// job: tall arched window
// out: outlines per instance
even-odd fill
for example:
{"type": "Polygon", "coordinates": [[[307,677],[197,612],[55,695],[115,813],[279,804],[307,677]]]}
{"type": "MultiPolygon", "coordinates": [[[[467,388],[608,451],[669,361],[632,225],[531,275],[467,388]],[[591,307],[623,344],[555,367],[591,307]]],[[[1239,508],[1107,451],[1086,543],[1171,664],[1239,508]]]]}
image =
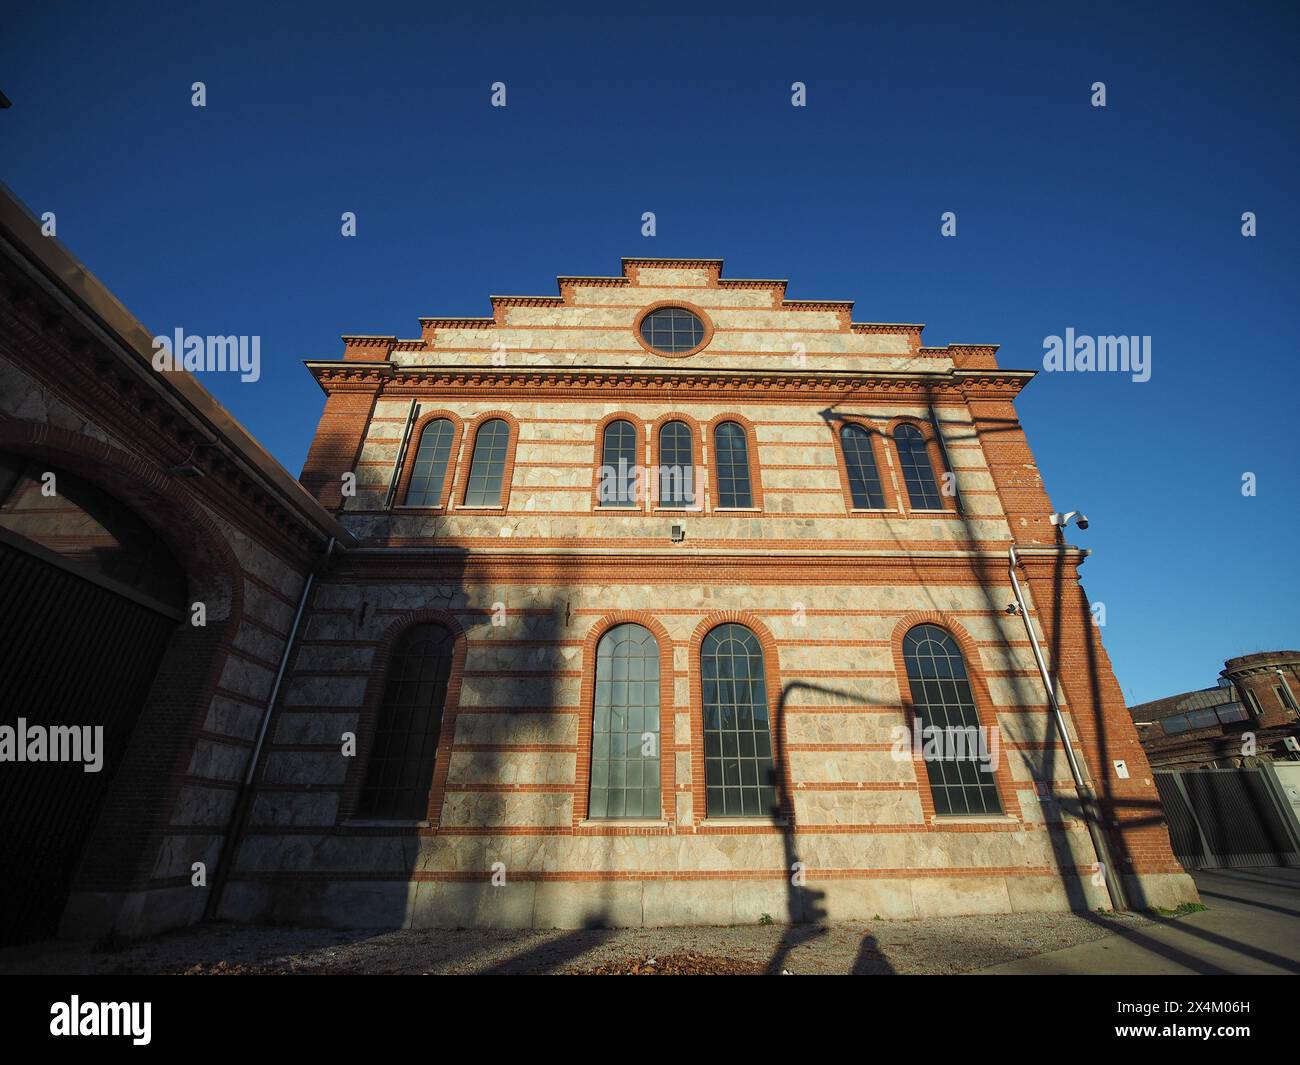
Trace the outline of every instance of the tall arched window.
{"type": "Polygon", "coordinates": [[[504,473],[510,436],[510,426],[504,419],[492,419],[482,423],[477,432],[464,499],[465,506],[499,506],[501,502],[504,473]]]}
{"type": "Polygon", "coordinates": [[[691,428],[682,421],[669,421],[660,428],[658,460],[659,472],[659,503],[664,506],[693,506],[695,499],[693,438],[691,428]]]}
{"type": "Polygon", "coordinates": [[[923,436],[915,426],[903,422],[895,429],[894,438],[912,510],[942,510],[943,505],[923,436]]]}
{"type": "Polygon", "coordinates": [[[724,508],[752,508],[753,500],[746,432],[743,427],[734,422],[723,422],[716,427],[714,433],[716,470],[718,481],[718,506],[724,508]]]}
{"type": "Polygon", "coordinates": [[[990,750],[988,738],[983,736],[962,653],[952,636],[937,625],[923,624],[911,628],[903,638],[904,659],[920,737],[936,813],[954,815],[1002,813],[993,773],[985,771],[989,760],[979,755],[990,750]]]}
{"type": "Polygon", "coordinates": [[[847,423],[840,429],[840,439],[851,495],[853,507],[857,509],[882,509],[885,505],[884,494],[872,446],[871,436],[867,429],[855,423],[847,423]]]}
{"type": "Polygon", "coordinates": [[[357,810],[358,816],[382,819],[423,819],[426,814],[454,647],[452,633],[438,624],[420,624],[407,629],[394,644],[357,810]]]}
{"type": "Polygon", "coordinates": [[[441,504],[446,480],[452,442],[455,435],[453,423],[449,419],[439,418],[428,423],[422,431],[405,499],[406,505],[415,506],[435,507],[441,504]]]}
{"type": "Polygon", "coordinates": [[[652,633],[639,624],[629,623],[616,625],[603,635],[597,647],[588,817],[662,818],[660,782],[660,649],[652,633]]]}
{"type": "Polygon", "coordinates": [[[598,505],[609,507],[633,507],[637,506],[636,489],[638,482],[635,472],[638,465],[636,428],[631,422],[620,419],[611,422],[604,428],[598,486],[598,505]]]}
{"type": "Polygon", "coordinates": [[[773,815],[777,804],[771,734],[762,649],[754,633],[739,624],[725,623],[709,631],[701,646],[706,799],[708,817],[773,815]]]}

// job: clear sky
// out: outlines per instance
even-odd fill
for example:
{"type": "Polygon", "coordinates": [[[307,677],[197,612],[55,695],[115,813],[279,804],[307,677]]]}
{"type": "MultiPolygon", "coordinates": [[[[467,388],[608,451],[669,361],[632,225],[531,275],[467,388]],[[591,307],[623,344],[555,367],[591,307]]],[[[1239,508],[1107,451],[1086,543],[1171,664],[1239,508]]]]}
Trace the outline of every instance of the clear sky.
{"type": "Polygon", "coordinates": [[[55,212],[58,236],[153,331],[261,335],[264,373],[255,385],[206,375],[203,381],[293,474],[299,471],[324,401],[300,360],[340,357],[342,332],[418,336],[417,315],[489,315],[488,294],[555,294],[555,274],[618,274],[620,256],[725,258],[725,277],[788,277],[790,298],[854,299],[856,320],[926,322],[925,343],[1000,342],[1003,366],[1040,369],[1048,335],[1150,335],[1153,373],[1145,384],[1116,373],[1040,373],[1018,405],[1056,507],[1087,511],[1092,527],[1071,537],[1096,552],[1082,569],[1088,594],[1106,604],[1105,642],[1130,703],[1214,683],[1225,656],[1300,645],[1297,537],[1300,448],[1296,431],[1300,103],[1296,4],[607,4],[242,4],[18,3],[8,8],[0,44],[0,86],[14,106],[0,113],[0,176],[36,213],[55,212]],[[490,107],[490,84],[505,82],[507,107],[490,107]],[[342,212],[357,213],[358,236],[341,237],[342,212]],[[957,236],[940,236],[940,215],[957,214],[957,236]],[[207,107],[190,106],[193,82],[206,83],[207,107]],[[807,107],[791,107],[793,82],[807,84],[807,107]],[[1241,215],[1254,211],[1259,235],[1243,238],[1241,215]],[[657,236],[640,235],[644,211],[657,214],[657,236]],[[1106,108],[1090,105],[1096,81],[1106,84],[1106,108]],[[1241,493],[1246,472],[1257,475],[1257,495],[1241,493]]]}

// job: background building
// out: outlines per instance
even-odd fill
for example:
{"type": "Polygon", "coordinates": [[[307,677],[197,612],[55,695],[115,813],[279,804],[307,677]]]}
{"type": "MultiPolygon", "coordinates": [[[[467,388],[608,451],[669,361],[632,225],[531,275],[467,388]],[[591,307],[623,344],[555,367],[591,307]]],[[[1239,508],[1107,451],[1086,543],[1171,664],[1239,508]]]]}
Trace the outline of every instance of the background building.
{"type": "Polygon", "coordinates": [[[1300,719],[1295,692],[1300,691],[1300,651],[1260,652],[1227,660],[1217,686],[1137,705],[1130,710],[1156,777],[1177,858],[1188,869],[1265,865],[1300,866],[1300,719]]]}
{"type": "MultiPolygon", "coordinates": [[[[8,656],[5,678],[27,684],[31,717],[79,724],[107,691],[122,695],[111,771],[68,823],[87,827],[43,892],[67,899],[64,933],[144,932],[214,914],[235,919],[365,925],[673,924],[941,914],[1105,905],[1095,857],[1019,617],[1008,615],[1007,546],[1021,549],[1022,582],[1133,904],[1172,906],[1196,895],[1172,854],[1153,780],[1077,579],[1083,551],[1056,542],[1047,498],[1012,403],[1033,373],[999,368],[992,345],[922,346],[920,325],[853,322],[850,303],[786,300],[784,281],[724,279],[719,260],[625,260],[619,277],[563,277],[558,297],[495,297],[490,319],[422,319],[419,338],[346,336],[343,359],[307,363],[328,398],[299,486],[188,375],[153,372],[150,336],[14,204],[6,201],[0,451],[10,456],[11,564],[71,575],[70,603],[106,587],[149,613],[87,622],[72,639],[48,629],[58,656],[8,656]],[[995,772],[925,760],[897,736],[917,723],[982,728],[999,752],[995,772]],[[105,630],[135,639],[140,661],[131,690],[104,681],[105,630]],[[48,467],[70,474],[82,506],[37,504],[32,487],[48,467]],[[667,470],[628,495],[602,490],[601,468],[667,470]],[[127,546],[127,561],[94,579],[89,543],[127,546]],[[79,677],[80,689],[53,699],[40,690],[45,677],[79,677]]],[[[39,595],[14,595],[6,583],[3,622],[16,630],[40,621],[39,595]]],[[[17,824],[40,818],[49,792],[25,785],[12,796],[17,824]]],[[[76,779],[81,767],[44,765],[41,788],[76,779]]]]}
{"type": "Polygon", "coordinates": [[[1216,687],[1170,696],[1129,708],[1151,765],[1155,768],[1242,768],[1273,761],[1300,761],[1300,651],[1259,652],[1227,660],[1216,687]]]}

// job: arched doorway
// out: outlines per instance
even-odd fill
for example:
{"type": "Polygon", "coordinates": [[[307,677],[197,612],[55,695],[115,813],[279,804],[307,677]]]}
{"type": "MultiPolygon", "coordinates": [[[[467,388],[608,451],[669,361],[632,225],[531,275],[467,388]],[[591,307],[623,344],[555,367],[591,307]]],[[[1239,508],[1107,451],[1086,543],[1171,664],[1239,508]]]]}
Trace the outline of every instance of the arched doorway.
{"type": "Polygon", "coordinates": [[[88,481],[38,459],[0,451],[0,692],[0,835],[5,850],[0,876],[7,905],[0,909],[0,943],[17,943],[54,936],[81,856],[174,631],[186,619],[187,576],[156,532],[133,510],[88,481]]]}

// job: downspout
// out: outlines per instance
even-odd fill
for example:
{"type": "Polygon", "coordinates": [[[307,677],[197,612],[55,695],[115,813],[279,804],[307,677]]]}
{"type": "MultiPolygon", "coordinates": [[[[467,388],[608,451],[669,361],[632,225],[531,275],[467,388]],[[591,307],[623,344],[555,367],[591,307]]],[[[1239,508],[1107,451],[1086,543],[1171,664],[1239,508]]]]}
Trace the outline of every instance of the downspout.
{"type": "Polygon", "coordinates": [[[307,574],[262,718],[258,732],[231,817],[213,883],[204,909],[204,920],[212,920],[216,918],[228,879],[230,869],[236,860],[251,803],[254,779],[268,732],[273,712],[309,597],[313,588],[316,572],[328,564],[337,541],[331,536],[321,562],[307,574]]]}
{"type": "Polygon", "coordinates": [[[406,423],[383,504],[383,511],[391,510],[408,447],[413,425],[418,415],[420,407],[419,403],[413,399],[410,406],[406,423]]]}
{"type": "Polygon", "coordinates": [[[947,448],[944,436],[941,430],[937,413],[933,405],[928,405],[928,410],[930,423],[936,438],[947,475],[951,480],[954,501],[957,514],[964,514],[964,509],[957,485],[957,481],[947,448]]]}
{"type": "Polygon", "coordinates": [[[1101,864],[1112,908],[1117,911],[1124,911],[1128,909],[1121,882],[1117,874],[1093,789],[1086,780],[1071,741],[1055,691],[1055,686],[1050,676],[1028,612],[1027,606],[1016,573],[1020,560],[1013,544],[1009,548],[1009,576],[1017,603],[1049,701],[1055,724],[1064,747],[1085,822],[1096,854],[1101,864]]]}

